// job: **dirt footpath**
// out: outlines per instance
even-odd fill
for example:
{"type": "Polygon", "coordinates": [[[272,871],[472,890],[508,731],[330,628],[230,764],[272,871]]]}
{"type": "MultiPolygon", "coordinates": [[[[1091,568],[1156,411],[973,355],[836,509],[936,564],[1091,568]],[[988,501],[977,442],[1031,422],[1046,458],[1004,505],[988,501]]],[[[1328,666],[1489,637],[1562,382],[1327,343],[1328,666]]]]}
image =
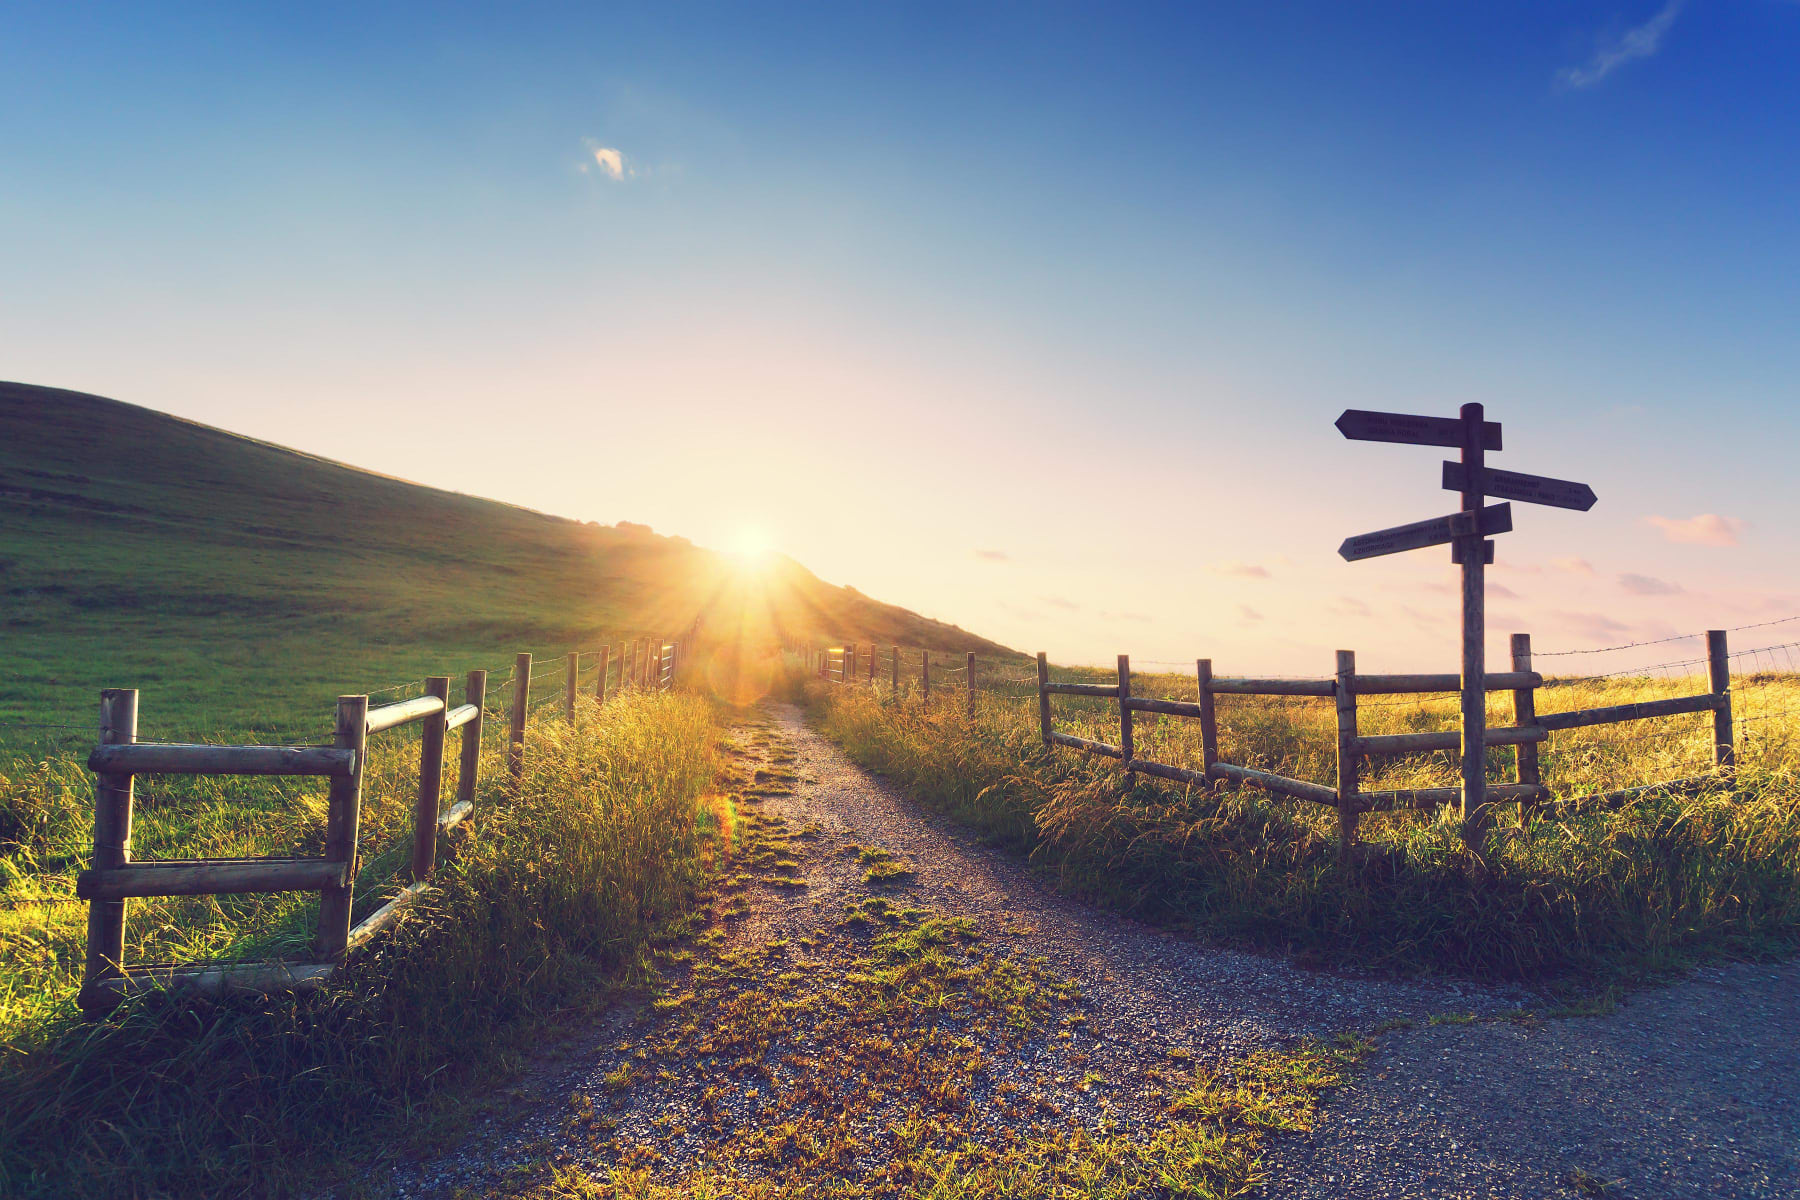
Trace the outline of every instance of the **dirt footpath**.
{"type": "MultiPolygon", "coordinates": [[[[1524,993],[1443,982],[1400,982],[1302,970],[1283,957],[1219,949],[1153,929],[1062,897],[1017,861],[928,816],[892,787],[854,766],[788,706],[774,706],[743,754],[746,820],[773,832],[754,874],[740,874],[723,926],[714,932],[741,994],[677,978],[658,1010],[619,1014],[548,1049],[511,1108],[456,1154],[394,1175],[391,1195],[476,1194],[545,1156],[592,1179],[625,1165],[665,1180],[726,1153],[754,1163],[766,1128],[819,1127],[819,1110],[846,1109],[836,1134],[862,1170],[883,1170],[918,1081],[881,1064],[889,1108],[820,1092],[808,1108],[794,1100],[832,1068],[854,1084],[859,1067],[831,1054],[858,1027],[849,996],[867,980],[869,936],[850,943],[845,928],[931,912],[964,980],[1003,967],[1037,1016],[1001,1024],[973,1018],[919,1056],[971,1054],[968,1103],[983,1129],[1150,1128],[1161,1121],[1172,1073],[1215,1065],[1304,1036],[1387,1029],[1348,1086],[1330,1094],[1316,1129],[1267,1141],[1265,1197],[1397,1197],[1496,1196],[1767,1197],[1800,1195],[1795,1146],[1800,1145],[1800,968],[1732,967],[1635,999],[1611,1017],[1544,1021],[1520,1017],[1537,999],[1524,993]],[[777,1026],[745,1034],[744,981],[759,970],[777,1026]],[[760,1082],[682,1066],[735,1059],[739,1067],[757,1057],[760,1082]]],[[[939,1038],[942,1024],[920,1027],[921,1038],[939,1038]]]]}

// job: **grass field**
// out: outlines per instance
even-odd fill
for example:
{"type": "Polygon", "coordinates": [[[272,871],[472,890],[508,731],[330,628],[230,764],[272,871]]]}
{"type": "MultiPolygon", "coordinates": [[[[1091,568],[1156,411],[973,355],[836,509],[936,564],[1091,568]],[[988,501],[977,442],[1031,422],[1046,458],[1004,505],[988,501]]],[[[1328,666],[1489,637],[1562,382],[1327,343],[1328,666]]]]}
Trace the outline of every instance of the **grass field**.
{"type": "MultiPolygon", "coordinates": [[[[456,842],[412,916],[318,997],[185,1004],[154,995],[132,1002],[98,1027],[80,1022],[70,1002],[79,972],[85,905],[0,908],[8,954],[0,967],[0,1129],[0,1195],[112,1195],[119,1180],[130,1179],[137,1195],[275,1195],[349,1176],[399,1148],[428,1149],[453,1133],[482,1093],[463,1084],[493,1079],[550,1013],[599,1004],[643,974],[648,946],[679,931],[707,878],[723,820],[704,798],[715,773],[716,704],[693,694],[632,693],[599,708],[583,700],[577,727],[540,719],[528,739],[526,785],[517,800],[501,796],[500,740],[489,739],[474,829],[456,842]]],[[[275,895],[131,901],[127,956],[134,961],[308,957],[317,896],[275,895]]],[[[144,810],[140,831],[149,852],[226,854],[279,841],[316,852],[322,833],[322,789],[296,781],[246,783],[249,793],[144,810]]],[[[411,747],[401,744],[371,753],[358,917],[381,902],[407,840],[411,747]]]]}
{"type": "MultiPolygon", "coordinates": [[[[1733,680],[1740,720],[1739,785],[1685,798],[1659,793],[1620,811],[1517,820],[1515,808],[1502,810],[1488,878],[1478,877],[1449,814],[1369,814],[1362,819],[1363,850],[1349,870],[1338,865],[1335,811],[1248,788],[1210,793],[1126,775],[1108,760],[1041,746],[1034,693],[980,695],[976,718],[966,719],[960,695],[930,708],[806,680],[798,685],[824,729],[862,765],[894,778],[923,800],[1030,855],[1074,891],[1144,917],[1249,944],[1291,950],[1310,960],[1384,970],[1593,984],[1645,978],[1701,959],[1791,954],[1800,939],[1800,676],[1764,674],[1733,680]]],[[[1545,781],[1558,796],[1581,795],[1701,772],[1710,765],[1710,719],[1684,716],[1555,734],[1541,756],[1545,781]]],[[[1231,696],[1220,700],[1221,758],[1330,786],[1335,780],[1335,725],[1331,702],[1231,696]]],[[[1680,692],[1690,681],[1630,675],[1549,686],[1539,695],[1541,712],[1609,705],[1680,692]]],[[[1454,727],[1454,698],[1430,704],[1407,702],[1359,708],[1360,732],[1388,733],[1454,727]]],[[[1196,722],[1154,717],[1137,725],[1138,754],[1196,769],[1201,761],[1196,722]]],[[[1367,787],[1450,786],[1458,782],[1453,754],[1399,760],[1365,781],[1367,787]]],[[[1056,722],[1062,731],[1116,741],[1116,710],[1102,702],[1058,697],[1056,722]]],[[[1192,700],[1192,677],[1134,675],[1133,694],[1192,700]]],[[[1490,779],[1510,778],[1511,750],[1490,751],[1490,779]]],[[[1508,701],[1496,698],[1491,718],[1509,724],[1508,701]]]]}

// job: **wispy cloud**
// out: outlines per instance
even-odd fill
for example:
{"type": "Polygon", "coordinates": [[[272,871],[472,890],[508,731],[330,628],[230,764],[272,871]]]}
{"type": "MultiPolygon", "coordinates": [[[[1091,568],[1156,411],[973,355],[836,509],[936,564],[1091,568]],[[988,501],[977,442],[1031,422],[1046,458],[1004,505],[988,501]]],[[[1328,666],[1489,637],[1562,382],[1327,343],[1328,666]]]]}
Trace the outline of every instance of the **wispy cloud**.
{"type": "Polygon", "coordinates": [[[1210,565],[1209,570],[1218,574],[1246,578],[1265,579],[1270,578],[1271,572],[1265,567],[1258,564],[1239,561],[1229,561],[1210,565]]]}
{"type": "Polygon", "coordinates": [[[1660,596],[1678,594],[1683,590],[1679,585],[1662,579],[1634,573],[1623,573],[1618,578],[1619,586],[1625,591],[1635,595],[1648,596],[1660,596]]]}
{"type": "Polygon", "coordinates": [[[1596,572],[1592,563],[1584,558],[1571,556],[1554,558],[1551,564],[1558,569],[1573,574],[1591,576],[1596,572]]]}
{"type": "Polygon", "coordinates": [[[1066,611],[1080,611],[1081,605],[1062,597],[1049,596],[1043,598],[1043,602],[1051,607],[1066,611]]]}
{"type": "Polygon", "coordinates": [[[1356,617],[1366,617],[1371,613],[1367,604],[1357,598],[1340,595],[1326,607],[1329,611],[1337,615],[1356,617]]]}
{"type": "Polygon", "coordinates": [[[1263,620],[1263,615],[1255,609],[1247,605],[1238,605],[1238,612],[1241,620],[1245,622],[1257,622],[1263,620]]]}
{"type": "Polygon", "coordinates": [[[1646,22],[1600,44],[1591,59],[1585,65],[1568,67],[1558,73],[1558,81],[1567,88],[1586,88],[1595,85],[1621,66],[1632,61],[1651,57],[1657,53],[1663,39],[1682,7],[1684,0],[1668,0],[1664,7],[1646,22]]]}
{"type": "Polygon", "coordinates": [[[975,557],[983,561],[992,562],[1003,562],[1010,561],[1010,555],[1003,551],[996,549],[976,549],[974,553],[975,557]]]}
{"type": "Polygon", "coordinates": [[[1675,519],[1652,515],[1646,518],[1647,523],[1661,530],[1667,540],[1677,543],[1719,546],[1736,545],[1747,523],[1741,519],[1710,513],[1704,513],[1685,519],[1675,519]]]}

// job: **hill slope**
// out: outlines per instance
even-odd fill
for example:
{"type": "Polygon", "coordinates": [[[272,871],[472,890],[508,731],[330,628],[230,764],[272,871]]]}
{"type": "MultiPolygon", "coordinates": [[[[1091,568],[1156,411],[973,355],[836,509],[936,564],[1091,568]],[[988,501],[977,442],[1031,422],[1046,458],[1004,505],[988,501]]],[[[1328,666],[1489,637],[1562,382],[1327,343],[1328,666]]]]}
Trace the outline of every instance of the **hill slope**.
{"type": "Polygon", "coordinates": [[[518,648],[554,655],[635,632],[675,631],[698,619],[706,630],[762,641],[787,635],[821,642],[847,637],[957,651],[1004,652],[991,642],[821,580],[789,559],[749,576],[736,559],[634,526],[599,526],[386,477],[99,396],[0,382],[0,586],[5,590],[7,669],[0,677],[0,721],[90,721],[98,687],[139,686],[145,736],[173,736],[303,719],[308,732],[333,696],[436,672],[503,666],[518,648]]]}

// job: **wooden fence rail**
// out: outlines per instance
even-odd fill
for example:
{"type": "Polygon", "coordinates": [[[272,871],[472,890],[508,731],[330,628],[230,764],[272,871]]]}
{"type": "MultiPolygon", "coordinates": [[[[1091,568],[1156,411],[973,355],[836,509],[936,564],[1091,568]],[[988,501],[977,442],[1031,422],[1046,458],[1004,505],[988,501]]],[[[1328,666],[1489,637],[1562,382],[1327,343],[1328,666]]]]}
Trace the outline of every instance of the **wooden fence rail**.
{"type": "MultiPolygon", "coordinates": [[[[79,1004],[88,1016],[102,1015],[132,991],[177,987],[212,994],[305,990],[322,986],[347,957],[392,926],[429,885],[442,837],[466,823],[474,812],[487,698],[487,671],[475,670],[465,676],[462,704],[451,708],[449,676],[427,677],[424,695],[372,708],[366,694],[338,698],[333,746],[223,746],[137,741],[138,692],[129,688],[102,691],[98,743],[87,761],[97,780],[92,865],[77,877],[77,897],[89,902],[87,953],[79,1004]],[[324,851],[316,856],[131,862],[134,779],[151,774],[294,776],[325,777],[329,786],[324,851]],[[124,938],[128,899],[141,897],[265,893],[313,890],[321,894],[313,962],[126,965],[124,938]],[[368,738],[415,723],[422,725],[407,886],[360,922],[352,924],[352,893],[361,860],[358,842],[368,738]],[[444,754],[451,733],[459,734],[457,798],[447,811],[442,806],[444,754]]],[[[613,659],[610,645],[599,650],[595,699],[605,702],[609,660],[621,667],[617,686],[668,690],[676,685],[684,641],[645,638],[629,671],[624,653],[613,659]]],[[[515,658],[506,752],[511,785],[516,789],[523,776],[525,734],[531,710],[532,655],[523,652],[515,658]]],[[[573,721],[583,653],[572,650],[564,663],[562,710],[573,721]]]]}
{"type": "MultiPolygon", "coordinates": [[[[1460,730],[1380,735],[1358,734],[1357,697],[1371,695],[1454,693],[1460,691],[1460,676],[1449,674],[1389,675],[1358,674],[1352,651],[1338,651],[1336,672],[1331,679],[1262,679],[1215,677],[1210,659],[1196,660],[1197,703],[1132,696],[1129,657],[1119,656],[1117,684],[1053,683],[1045,654],[1037,655],[1038,713],[1042,743],[1120,760],[1125,770],[1209,788],[1224,783],[1254,784],[1273,792],[1333,807],[1339,812],[1340,849],[1347,854],[1355,840],[1358,816],[1365,812],[1431,808],[1461,802],[1462,791],[1456,787],[1363,791],[1359,785],[1361,761],[1370,757],[1459,750],[1464,740],[1460,730]],[[1215,697],[1221,695],[1300,696],[1334,700],[1337,720],[1337,772],[1333,787],[1219,761],[1215,697]],[[1203,764],[1199,771],[1138,758],[1134,749],[1133,713],[1144,712],[1198,720],[1201,724],[1203,764]],[[1120,735],[1118,746],[1055,731],[1051,697],[1059,695],[1107,699],[1117,704],[1120,735]]],[[[1560,809],[1620,806],[1658,789],[1689,790],[1731,780],[1734,762],[1729,659],[1725,631],[1708,632],[1708,691],[1703,694],[1543,715],[1537,713],[1536,694],[1545,682],[1532,668],[1529,634],[1512,638],[1512,670],[1485,674],[1486,690],[1513,693],[1514,725],[1481,730],[1483,746],[1515,746],[1515,782],[1486,786],[1488,800],[1543,807],[1553,801],[1540,776],[1539,748],[1553,732],[1680,714],[1710,713],[1714,723],[1714,770],[1708,775],[1556,801],[1560,809]]]]}

